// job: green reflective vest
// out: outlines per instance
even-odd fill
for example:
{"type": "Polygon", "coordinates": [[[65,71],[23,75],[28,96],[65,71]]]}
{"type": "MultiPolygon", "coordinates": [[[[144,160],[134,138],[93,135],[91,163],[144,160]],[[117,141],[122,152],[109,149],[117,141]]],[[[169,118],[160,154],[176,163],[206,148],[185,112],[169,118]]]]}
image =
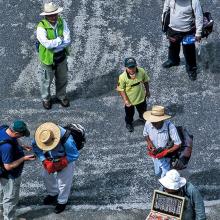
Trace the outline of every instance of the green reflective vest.
{"type": "MultiPolygon", "coordinates": [[[[44,28],[47,32],[47,37],[49,40],[56,39],[59,35],[59,37],[63,37],[63,31],[64,27],[62,18],[60,17],[58,17],[57,24],[57,32],[58,36],[56,36],[56,30],[55,30],[52,28],[50,23],[45,19],[41,20],[38,25],[37,27],[41,27],[44,28]]],[[[41,62],[47,65],[52,65],[54,62],[53,58],[54,54],[53,50],[45,48],[41,43],[39,46],[39,58],[41,62]]]]}

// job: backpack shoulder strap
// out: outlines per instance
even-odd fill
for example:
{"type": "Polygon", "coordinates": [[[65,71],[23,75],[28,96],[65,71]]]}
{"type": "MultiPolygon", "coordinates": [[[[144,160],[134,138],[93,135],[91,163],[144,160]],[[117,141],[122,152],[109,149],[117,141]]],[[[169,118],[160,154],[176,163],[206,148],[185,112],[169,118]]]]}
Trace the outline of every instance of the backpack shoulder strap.
{"type": "Polygon", "coordinates": [[[190,0],[191,6],[193,17],[195,17],[195,15],[192,3],[193,0],[190,0]]]}
{"type": "Polygon", "coordinates": [[[64,135],[63,135],[61,139],[61,143],[64,145],[71,134],[71,131],[67,129],[66,130],[66,131],[64,135]]]}
{"type": "Polygon", "coordinates": [[[1,125],[0,127],[0,131],[2,129],[6,129],[10,127],[7,125],[1,125]]]}
{"type": "Polygon", "coordinates": [[[0,145],[6,144],[7,143],[13,145],[14,144],[12,140],[8,139],[4,140],[2,140],[0,141],[0,145]]]}
{"type": "MultiPolygon", "coordinates": [[[[174,141],[171,137],[170,132],[170,127],[172,123],[169,121],[167,126],[168,130],[168,137],[169,135],[168,143],[174,145],[174,141]]],[[[179,134],[178,129],[179,126],[175,126],[174,124],[172,125],[176,128],[177,134],[177,135],[181,138],[179,134]]]]}
{"type": "Polygon", "coordinates": [[[170,126],[171,122],[169,121],[167,126],[168,130],[169,141],[172,141],[170,134],[170,126]]]}
{"type": "MultiPolygon", "coordinates": [[[[4,139],[6,140],[0,140],[0,145],[2,145],[8,143],[12,145],[14,144],[13,140],[9,139],[4,139]]],[[[1,125],[0,128],[0,130],[9,128],[9,126],[7,125],[1,125]]]]}

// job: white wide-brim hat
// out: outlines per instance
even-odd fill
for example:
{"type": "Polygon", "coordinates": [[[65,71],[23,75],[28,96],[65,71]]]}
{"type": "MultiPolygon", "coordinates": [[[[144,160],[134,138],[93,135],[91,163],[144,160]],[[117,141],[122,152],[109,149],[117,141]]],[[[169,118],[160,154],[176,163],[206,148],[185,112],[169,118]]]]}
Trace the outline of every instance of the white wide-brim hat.
{"type": "Polygon", "coordinates": [[[51,122],[47,122],[45,123],[40,125],[37,129],[35,133],[35,140],[38,147],[44,151],[49,151],[53,149],[59,144],[61,137],[61,132],[59,127],[55,124],[51,122]]]}
{"type": "Polygon", "coordinates": [[[173,169],[169,171],[168,171],[165,176],[160,179],[159,180],[160,183],[166,188],[172,190],[177,190],[184,186],[186,183],[186,179],[182,177],[180,177],[180,175],[177,170],[173,169]]]}
{"type": "Polygon", "coordinates": [[[171,116],[166,114],[165,115],[165,110],[163,106],[160,106],[157,105],[153,106],[151,111],[148,111],[144,112],[143,117],[146,121],[153,122],[158,122],[163,121],[167,119],[171,118],[171,116]]]}
{"type": "Polygon", "coordinates": [[[39,15],[43,16],[48,15],[57,14],[63,11],[63,8],[61,7],[59,7],[52,2],[48,3],[45,3],[44,5],[44,9],[43,9],[44,11],[39,15]]]}

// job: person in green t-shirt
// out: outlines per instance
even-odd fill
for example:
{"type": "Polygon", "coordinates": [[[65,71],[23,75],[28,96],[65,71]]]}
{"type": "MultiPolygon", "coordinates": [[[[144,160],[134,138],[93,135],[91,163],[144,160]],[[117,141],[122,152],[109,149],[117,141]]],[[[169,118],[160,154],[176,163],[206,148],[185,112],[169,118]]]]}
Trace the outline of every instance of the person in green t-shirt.
{"type": "Polygon", "coordinates": [[[149,86],[148,81],[149,83],[149,77],[145,70],[141,67],[137,67],[137,63],[135,59],[132,57],[130,57],[125,59],[125,70],[124,72],[120,74],[117,87],[117,90],[120,94],[124,102],[125,108],[125,116],[126,128],[127,128],[129,132],[133,132],[134,128],[132,124],[134,115],[135,113],[135,106],[137,110],[139,115],[139,119],[144,122],[143,115],[147,108],[146,99],[150,97],[149,86]]]}

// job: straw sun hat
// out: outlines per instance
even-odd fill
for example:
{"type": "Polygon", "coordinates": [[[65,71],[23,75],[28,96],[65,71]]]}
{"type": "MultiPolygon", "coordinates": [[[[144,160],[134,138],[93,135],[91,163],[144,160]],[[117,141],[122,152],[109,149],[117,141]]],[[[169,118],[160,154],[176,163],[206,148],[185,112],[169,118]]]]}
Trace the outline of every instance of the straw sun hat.
{"type": "Polygon", "coordinates": [[[159,180],[160,183],[166,188],[172,190],[177,190],[184,186],[186,183],[186,179],[182,177],[180,177],[180,174],[175,169],[171,169],[173,170],[168,171],[165,176],[160,179],[159,180]]]}
{"type": "Polygon", "coordinates": [[[143,115],[143,116],[146,121],[153,122],[158,122],[163,121],[167,119],[171,118],[171,116],[166,114],[165,115],[165,110],[163,106],[160,106],[157,105],[153,106],[151,111],[146,111],[143,115]]]}
{"type": "Polygon", "coordinates": [[[44,11],[39,15],[43,16],[48,15],[57,14],[63,11],[63,8],[59,7],[52,2],[48,3],[45,3],[44,5],[44,9],[43,9],[44,11]]]}
{"type": "Polygon", "coordinates": [[[51,122],[47,122],[45,123],[40,125],[37,129],[35,133],[35,139],[37,146],[41,149],[45,151],[49,151],[53,149],[57,146],[60,141],[61,137],[61,132],[59,127],[55,124],[51,122]]]}

